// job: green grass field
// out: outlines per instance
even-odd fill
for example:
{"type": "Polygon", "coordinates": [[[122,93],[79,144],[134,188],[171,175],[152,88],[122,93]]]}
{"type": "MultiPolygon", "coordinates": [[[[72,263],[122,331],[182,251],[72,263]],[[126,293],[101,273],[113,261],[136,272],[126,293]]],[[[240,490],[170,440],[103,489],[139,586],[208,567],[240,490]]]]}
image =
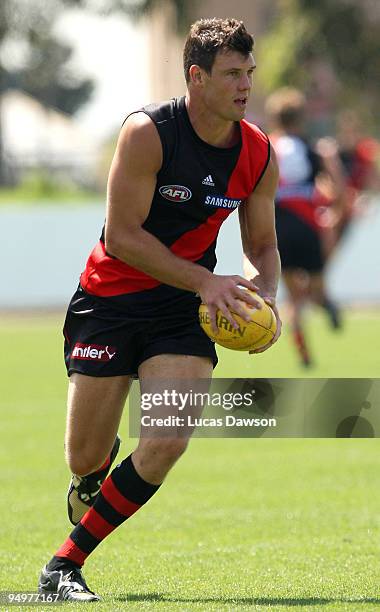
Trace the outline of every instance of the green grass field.
{"type": "MultiPolygon", "coordinates": [[[[158,494],[138,513],[104,542],[86,564],[85,575],[91,587],[103,596],[103,603],[93,604],[95,610],[115,611],[122,610],[261,610],[333,610],[366,611],[380,607],[380,480],[378,440],[195,439],[158,494]]],[[[70,531],[65,508],[65,496],[69,473],[63,458],[66,377],[61,359],[60,318],[51,315],[38,317],[3,317],[0,327],[2,358],[0,413],[1,441],[0,449],[2,484],[0,498],[2,525],[0,540],[0,590],[34,590],[40,569],[70,531]]],[[[222,351],[216,376],[223,377],[328,377],[377,377],[380,368],[376,338],[380,338],[380,318],[374,314],[346,313],[346,330],[334,336],[320,317],[310,316],[309,333],[318,367],[306,372],[299,367],[286,333],[275,348],[260,357],[222,351]]],[[[121,426],[122,456],[128,455],[135,441],[128,440],[126,415],[121,426]]],[[[26,607],[14,609],[45,610],[49,607],[26,607]]],[[[87,606],[70,604],[77,609],[87,606]]]]}

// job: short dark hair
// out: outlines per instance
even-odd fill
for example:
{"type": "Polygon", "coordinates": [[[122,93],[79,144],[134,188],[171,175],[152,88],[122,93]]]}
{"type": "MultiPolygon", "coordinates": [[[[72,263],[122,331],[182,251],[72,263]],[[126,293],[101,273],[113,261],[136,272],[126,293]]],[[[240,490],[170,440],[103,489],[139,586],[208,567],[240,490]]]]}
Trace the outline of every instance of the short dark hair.
{"type": "Polygon", "coordinates": [[[285,129],[290,129],[296,126],[304,119],[306,107],[306,99],[302,92],[297,89],[290,87],[284,87],[271,94],[267,100],[265,108],[267,114],[270,120],[278,127],[285,129]]]}
{"type": "Polygon", "coordinates": [[[238,52],[245,56],[252,52],[254,42],[253,38],[247,31],[243,22],[232,18],[224,19],[211,18],[196,21],[191,27],[185,43],[183,58],[184,62],[184,70],[186,81],[189,82],[189,68],[194,64],[199,66],[210,75],[214,63],[216,54],[221,50],[229,50],[238,52]]]}

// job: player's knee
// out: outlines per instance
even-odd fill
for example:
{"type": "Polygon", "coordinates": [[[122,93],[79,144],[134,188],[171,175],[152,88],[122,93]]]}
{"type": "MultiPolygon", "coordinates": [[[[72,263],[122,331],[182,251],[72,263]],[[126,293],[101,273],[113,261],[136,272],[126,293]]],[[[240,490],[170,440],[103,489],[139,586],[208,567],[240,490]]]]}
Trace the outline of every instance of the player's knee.
{"type": "Polygon", "coordinates": [[[80,476],[84,476],[89,474],[93,472],[100,467],[102,463],[96,455],[86,452],[88,453],[83,452],[66,452],[66,460],[69,467],[72,473],[80,476]]]}
{"type": "Polygon", "coordinates": [[[182,439],[175,440],[170,443],[168,448],[166,452],[167,452],[168,456],[174,460],[176,460],[185,452],[188,445],[188,439],[180,438],[182,439]]]}
{"type": "Polygon", "coordinates": [[[188,444],[188,440],[184,438],[172,439],[156,441],[152,446],[150,450],[156,457],[157,460],[167,464],[171,464],[175,463],[185,451],[188,444]]]}

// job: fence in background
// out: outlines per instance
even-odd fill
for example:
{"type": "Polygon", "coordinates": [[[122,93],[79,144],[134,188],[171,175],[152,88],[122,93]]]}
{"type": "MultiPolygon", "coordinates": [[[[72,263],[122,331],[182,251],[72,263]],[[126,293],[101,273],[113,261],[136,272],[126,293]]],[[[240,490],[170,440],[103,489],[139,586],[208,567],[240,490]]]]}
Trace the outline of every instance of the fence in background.
{"type": "MultiPolygon", "coordinates": [[[[0,309],[61,308],[66,305],[75,288],[89,252],[96,243],[104,220],[104,208],[98,205],[72,206],[50,206],[42,205],[33,207],[1,207],[0,212],[0,222],[2,245],[0,263],[0,309]]],[[[349,232],[329,266],[327,277],[331,294],[339,301],[347,304],[380,302],[380,251],[378,247],[380,232],[380,206],[373,205],[367,216],[363,217],[349,232]]],[[[242,272],[242,259],[237,216],[235,212],[222,227],[217,250],[218,262],[217,273],[234,274],[242,272]]]]}

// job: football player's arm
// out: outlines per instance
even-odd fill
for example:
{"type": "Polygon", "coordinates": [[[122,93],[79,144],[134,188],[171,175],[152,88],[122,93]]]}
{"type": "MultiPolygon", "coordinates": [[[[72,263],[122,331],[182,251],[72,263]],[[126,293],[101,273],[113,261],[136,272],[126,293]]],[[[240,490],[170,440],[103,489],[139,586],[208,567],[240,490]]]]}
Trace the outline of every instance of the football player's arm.
{"type": "MultiPolygon", "coordinates": [[[[149,117],[143,113],[137,113],[130,116],[122,128],[109,175],[105,235],[105,245],[107,253],[140,270],[166,284],[198,293],[209,308],[214,330],[216,330],[215,317],[218,307],[232,324],[236,324],[228,308],[233,307],[237,313],[247,318],[238,300],[246,295],[239,285],[252,289],[254,285],[241,276],[221,276],[213,274],[204,267],[175,255],[157,238],[142,227],[148,216],[155,190],[157,176],[162,164],[162,146],[156,127],[149,117]]],[[[255,305],[255,300],[249,297],[245,300],[255,305]]]]}
{"type": "Polygon", "coordinates": [[[331,138],[320,138],[317,143],[315,149],[319,159],[322,175],[328,176],[332,191],[332,195],[330,207],[332,214],[330,221],[332,227],[341,221],[345,214],[348,203],[346,192],[346,182],[344,170],[342,163],[339,157],[337,144],[335,140],[331,138]]]}
{"type": "Polygon", "coordinates": [[[278,167],[273,149],[271,149],[271,158],[264,174],[254,191],[245,203],[239,207],[239,216],[244,257],[244,270],[247,277],[252,278],[259,289],[259,293],[275,312],[277,323],[276,333],[272,341],[266,347],[253,352],[262,352],[277,340],[281,332],[281,320],[276,305],[276,297],[281,270],[280,258],[277,246],[277,240],[275,228],[274,201],[278,183],[278,167]]]}
{"type": "Polygon", "coordinates": [[[346,187],[344,169],[338,153],[338,147],[336,141],[332,138],[320,138],[316,145],[316,151],[319,156],[322,170],[329,176],[333,183],[335,193],[337,198],[343,196],[346,187]]]}

